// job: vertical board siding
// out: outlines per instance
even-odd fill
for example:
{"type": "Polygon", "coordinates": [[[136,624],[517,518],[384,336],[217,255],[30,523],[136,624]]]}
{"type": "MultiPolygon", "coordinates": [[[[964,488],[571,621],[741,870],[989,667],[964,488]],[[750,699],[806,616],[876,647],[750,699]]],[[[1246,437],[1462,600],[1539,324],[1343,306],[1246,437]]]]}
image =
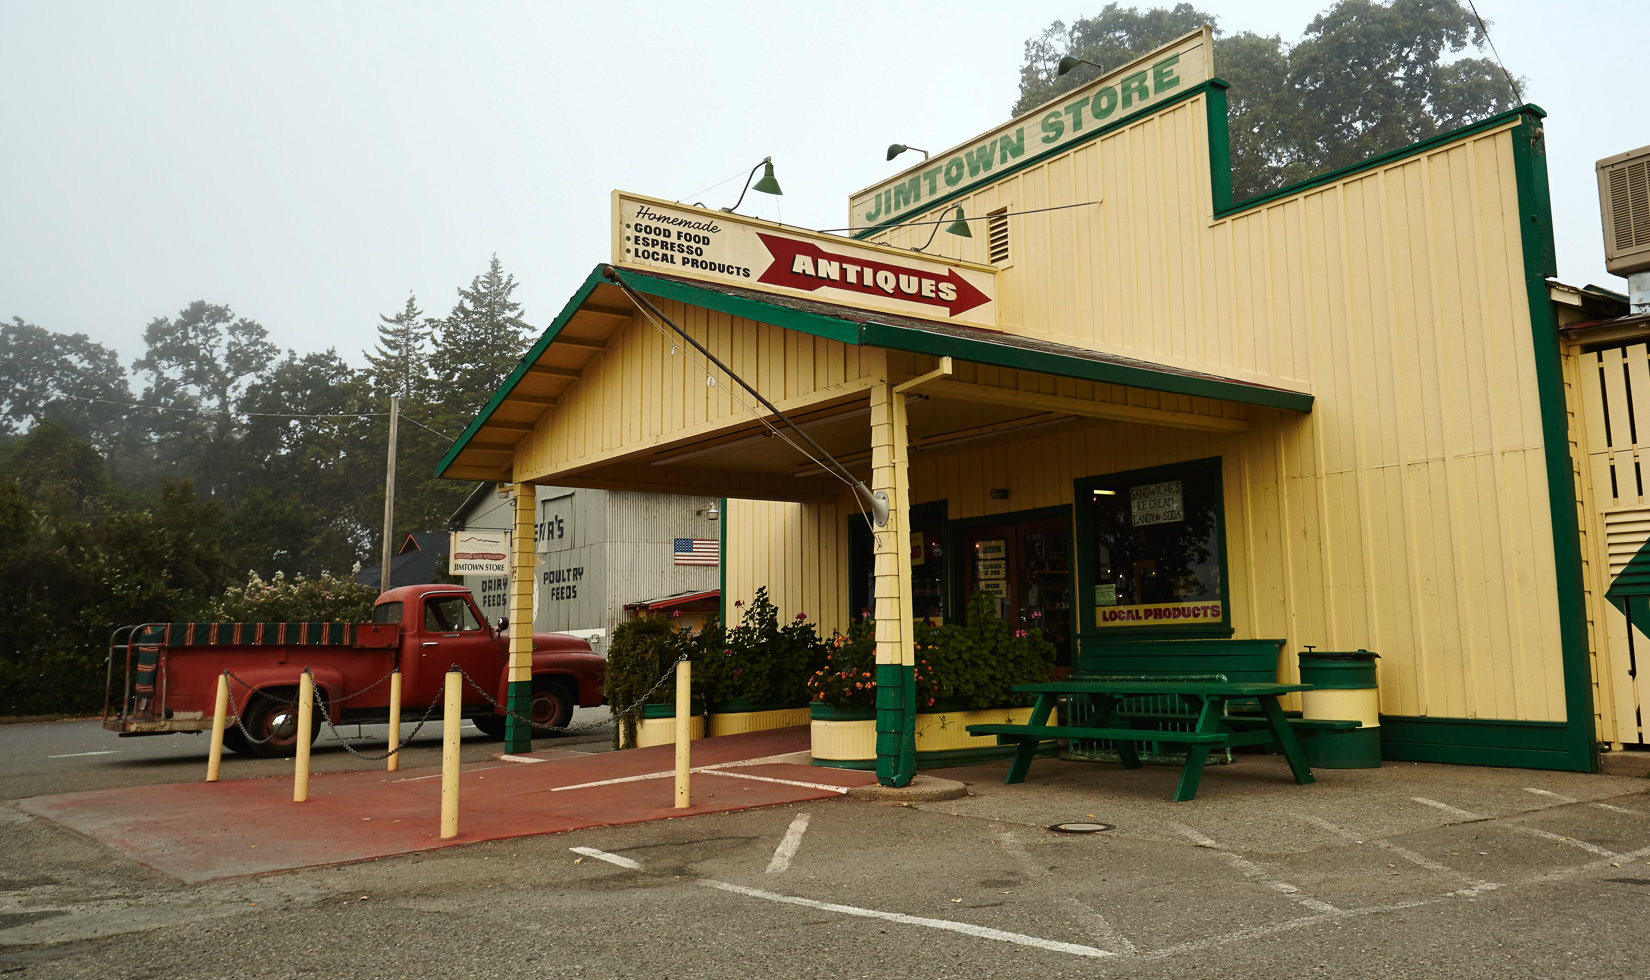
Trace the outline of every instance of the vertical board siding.
{"type": "Polygon", "coordinates": [[[1590,644],[1595,692],[1595,724],[1599,739],[1616,744],[1644,744],[1650,741],[1650,696],[1650,641],[1641,624],[1637,629],[1604,597],[1614,579],[1650,539],[1650,498],[1646,498],[1643,477],[1644,455],[1650,440],[1650,347],[1639,341],[1585,352],[1573,348],[1566,352],[1566,380],[1572,391],[1571,437],[1575,440],[1580,524],[1584,531],[1590,644]]]}
{"type": "Polygon", "coordinates": [[[846,631],[849,623],[846,521],[853,508],[845,499],[829,503],[800,503],[730,499],[724,518],[727,522],[727,593],[724,598],[730,622],[737,623],[741,611],[734,602],[750,603],[758,587],[766,586],[782,623],[802,613],[815,623],[822,637],[846,631]]]}
{"type": "MultiPolygon", "coordinates": [[[[1369,648],[1381,653],[1382,710],[1392,714],[1555,721],[1565,718],[1552,534],[1509,128],[1486,132],[1218,220],[1209,220],[1205,108],[1194,98],[974,193],[964,205],[968,214],[1062,208],[1010,218],[1012,261],[997,276],[1001,326],[1015,332],[1195,369],[1306,387],[1317,399],[1309,418],[1258,412],[1252,431],[1228,436],[1112,422],[1018,441],[1000,449],[912,462],[913,501],[947,498],[952,517],[973,517],[1070,502],[1071,479],[1218,453],[1224,460],[1235,625],[1242,635],[1277,635],[1325,649],[1369,648]],[[990,487],[1010,488],[1008,501],[989,500],[990,487]]],[[[1122,394],[1127,403],[1204,411],[1195,400],[1135,390],[1122,394]]],[[[1019,387],[1010,371],[959,366],[958,379],[1019,387]]],[[[985,238],[946,241],[947,254],[983,261],[985,238]]],[[[1611,404],[1611,428],[1636,425],[1627,403],[1611,404]]],[[[1060,392],[1103,399],[1105,387],[1061,383],[1060,392]]]]}
{"type": "MultiPolygon", "coordinates": [[[[557,473],[617,458],[714,428],[750,422],[761,408],[742,391],[737,396],[727,378],[687,345],[643,316],[636,316],[613,337],[605,353],[592,361],[561,397],[556,409],[545,414],[517,450],[516,473],[553,480],[557,473]]],[[[659,302],[664,313],[774,403],[805,400],[858,381],[861,375],[859,348],[676,302],[659,302]]]]}

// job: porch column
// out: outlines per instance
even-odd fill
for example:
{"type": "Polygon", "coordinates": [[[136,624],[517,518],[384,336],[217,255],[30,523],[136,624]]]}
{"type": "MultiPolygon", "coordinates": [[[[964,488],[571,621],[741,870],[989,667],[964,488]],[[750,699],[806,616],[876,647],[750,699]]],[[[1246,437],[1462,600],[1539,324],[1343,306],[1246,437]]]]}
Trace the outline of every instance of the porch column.
{"type": "Polygon", "coordinates": [[[914,664],[908,507],[908,454],[905,398],[885,382],[870,391],[872,468],[871,491],[885,493],[890,504],[887,525],[873,528],[875,581],[877,750],[876,771],[880,785],[905,787],[915,775],[914,721],[915,717],[914,664]]]}
{"type": "Polygon", "coordinates": [[[531,483],[512,484],[514,519],[511,540],[511,570],[509,592],[509,679],[507,697],[506,733],[504,751],[513,753],[531,751],[531,725],[517,719],[528,717],[530,712],[535,561],[534,530],[536,491],[531,483]]]}

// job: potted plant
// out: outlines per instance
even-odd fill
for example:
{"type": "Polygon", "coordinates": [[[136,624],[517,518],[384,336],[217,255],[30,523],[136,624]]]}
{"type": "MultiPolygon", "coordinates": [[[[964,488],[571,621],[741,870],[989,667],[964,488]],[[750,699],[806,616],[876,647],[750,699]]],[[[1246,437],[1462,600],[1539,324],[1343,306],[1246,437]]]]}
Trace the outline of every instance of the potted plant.
{"type": "MultiPolygon", "coordinates": [[[[1048,680],[1056,651],[1039,628],[1013,630],[996,614],[991,596],[980,592],[970,599],[965,622],[933,627],[924,622],[914,623],[917,764],[925,768],[972,763],[1011,754],[1013,746],[997,746],[993,737],[967,735],[967,724],[991,722],[1023,723],[1029,718],[1031,698],[1014,693],[1013,686],[1048,680]]],[[[834,638],[827,666],[811,678],[814,765],[871,769],[875,764],[875,623],[867,613],[853,623],[848,636],[834,638]]]]}
{"type": "Polygon", "coordinates": [[[807,686],[811,699],[809,708],[812,763],[817,766],[859,769],[874,769],[876,752],[875,701],[875,623],[868,610],[850,623],[848,635],[835,634],[827,645],[824,664],[809,677],[807,686]]]}
{"type": "Polygon", "coordinates": [[[953,621],[936,628],[922,622],[915,624],[917,713],[915,721],[916,758],[919,766],[927,768],[974,763],[1013,754],[1013,746],[997,746],[992,736],[972,736],[967,733],[968,724],[999,722],[1022,724],[1029,720],[1031,697],[1014,693],[1013,686],[1049,680],[1056,651],[1039,628],[1013,629],[996,613],[992,595],[980,591],[970,598],[963,623],[953,621]]]}
{"type": "MultiPolygon", "coordinates": [[[[615,718],[615,747],[636,747],[668,743],[675,740],[675,664],[684,652],[692,660],[699,644],[697,635],[677,628],[670,619],[634,619],[617,626],[608,652],[603,691],[615,718]]],[[[704,737],[701,702],[695,707],[691,738],[704,737]]]]}
{"type": "Polygon", "coordinates": [[[801,725],[807,722],[808,678],[823,657],[823,646],[812,623],[800,612],[786,625],[779,626],[779,614],[763,586],[750,604],[736,602],[735,607],[742,610],[738,625],[723,631],[706,631],[702,640],[706,664],[705,678],[710,710],[710,734],[717,735],[801,725]]]}

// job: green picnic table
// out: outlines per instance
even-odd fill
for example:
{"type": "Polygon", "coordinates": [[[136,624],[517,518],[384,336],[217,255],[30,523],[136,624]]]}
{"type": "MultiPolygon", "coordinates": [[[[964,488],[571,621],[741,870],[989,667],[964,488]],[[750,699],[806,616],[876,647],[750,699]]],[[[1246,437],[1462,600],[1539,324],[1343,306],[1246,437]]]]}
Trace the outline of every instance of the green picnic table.
{"type": "Polygon", "coordinates": [[[1218,680],[1156,679],[1141,677],[1137,679],[1078,679],[1015,686],[1014,691],[1037,696],[1027,724],[969,724],[970,735],[996,735],[998,743],[1018,745],[1004,783],[1022,783],[1040,741],[1061,738],[1111,739],[1126,769],[1142,767],[1134,742],[1185,744],[1188,754],[1172,800],[1183,801],[1194,798],[1210,750],[1250,745],[1276,746],[1286,758],[1297,784],[1315,782],[1291,725],[1277,701],[1280,695],[1310,690],[1312,685],[1218,680]],[[1185,702],[1195,723],[1192,731],[1171,731],[1137,726],[1123,707],[1125,699],[1161,695],[1177,697],[1185,702]],[[1049,723],[1057,698],[1078,695],[1089,697],[1093,723],[1057,726],[1049,723]],[[1260,713],[1233,717],[1224,709],[1232,702],[1259,703],[1260,713]]]}

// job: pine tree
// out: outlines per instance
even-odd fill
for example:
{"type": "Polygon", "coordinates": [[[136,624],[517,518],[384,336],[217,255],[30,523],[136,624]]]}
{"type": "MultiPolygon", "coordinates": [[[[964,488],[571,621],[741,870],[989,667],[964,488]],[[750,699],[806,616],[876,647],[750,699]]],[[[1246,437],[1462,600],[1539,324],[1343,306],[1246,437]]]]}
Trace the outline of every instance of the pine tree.
{"type": "Polygon", "coordinates": [[[513,276],[505,274],[495,253],[485,274],[475,276],[469,289],[459,288],[459,301],[448,316],[437,325],[437,340],[430,361],[439,402],[468,422],[505,379],[528,348],[530,327],[521,316],[521,306],[510,298],[517,284],[513,276]]]}
{"type": "Polygon", "coordinates": [[[435,326],[434,321],[425,320],[413,294],[409,293],[404,308],[394,317],[380,314],[379,336],[375,351],[365,353],[374,389],[381,394],[398,394],[410,399],[427,387],[429,363],[427,347],[435,326]]]}

